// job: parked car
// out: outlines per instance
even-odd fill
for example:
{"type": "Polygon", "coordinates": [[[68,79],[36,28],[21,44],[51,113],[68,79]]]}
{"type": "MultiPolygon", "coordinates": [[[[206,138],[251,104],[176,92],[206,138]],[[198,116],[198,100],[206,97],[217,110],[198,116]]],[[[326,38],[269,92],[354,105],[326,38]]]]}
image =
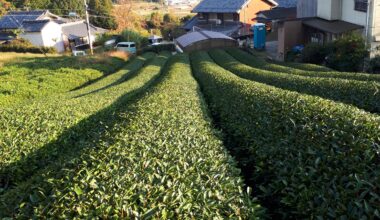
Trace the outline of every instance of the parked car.
{"type": "Polygon", "coordinates": [[[136,54],[137,51],[136,44],[135,42],[119,42],[115,47],[116,50],[118,51],[122,51],[133,54],[136,54]]]}

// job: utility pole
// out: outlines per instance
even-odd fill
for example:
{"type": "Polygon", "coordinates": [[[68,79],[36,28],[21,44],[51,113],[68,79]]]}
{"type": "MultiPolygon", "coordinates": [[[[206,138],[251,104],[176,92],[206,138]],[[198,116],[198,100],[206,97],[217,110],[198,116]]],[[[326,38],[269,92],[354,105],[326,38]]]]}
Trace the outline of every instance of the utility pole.
{"type": "Polygon", "coordinates": [[[88,10],[88,5],[86,0],[84,0],[85,9],[86,19],[87,28],[88,36],[88,40],[90,48],[90,52],[92,56],[93,54],[93,46],[91,37],[91,33],[90,24],[88,10]]]}

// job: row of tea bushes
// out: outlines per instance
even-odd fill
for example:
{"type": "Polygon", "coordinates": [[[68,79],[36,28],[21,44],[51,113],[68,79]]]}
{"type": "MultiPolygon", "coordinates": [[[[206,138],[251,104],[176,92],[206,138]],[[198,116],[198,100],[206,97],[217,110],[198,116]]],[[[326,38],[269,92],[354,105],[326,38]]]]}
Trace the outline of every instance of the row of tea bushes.
{"type": "Polygon", "coordinates": [[[252,67],[270,71],[285,73],[296,75],[312,77],[318,77],[333,78],[353,80],[364,81],[374,81],[378,83],[380,82],[380,75],[360,73],[341,72],[333,71],[333,70],[328,72],[324,71],[314,71],[313,68],[308,71],[302,70],[297,69],[291,66],[280,65],[273,63],[269,63],[257,57],[251,55],[239,49],[228,49],[227,52],[235,58],[241,62],[252,67]]]}
{"type": "Polygon", "coordinates": [[[221,50],[215,50],[210,52],[211,57],[220,65],[241,77],[285,89],[318,96],[336,101],[354,105],[367,111],[379,113],[380,111],[380,84],[373,82],[367,82],[352,80],[345,80],[330,78],[325,78],[307,77],[269,71],[251,67],[247,65],[240,63],[227,53],[221,50]]]}
{"type": "Polygon", "coordinates": [[[157,57],[152,53],[147,53],[130,61],[123,69],[89,86],[77,91],[67,94],[60,95],[36,101],[18,108],[4,108],[0,109],[0,144],[1,148],[0,155],[0,187],[3,191],[26,180],[37,171],[53,161],[61,154],[71,150],[69,143],[79,138],[78,134],[89,129],[86,120],[111,105],[120,97],[130,94],[134,94],[145,87],[150,85],[152,80],[158,76],[160,68],[158,65],[164,64],[170,55],[165,53],[157,57]],[[145,69],[141,70],[145,63],[146,65],[145,69]],[[68,144],[67,149],[62,147],[68,144]]]}
{"type": "Polygon", "coordinates": [[[329,218],[336,219],[371,219],[380,218],[380,180],[379,160],[380,148],[380,118],[351,106],[334,102],[317,97],[305,95],[242,79],[214,63],[207,53],[200,52],[191,55],[194,73],[201,85],[215,120],[226,134],[226,141],[232,154],[237,158],[248,182],[257,190],[254,195],[258,197],[272,218],[302,219],[306,218],[317,219],[329,218]]]}
{"type": "Polygon", "coordinates": [[[57,218],[113,218],[136,219],[246,219],[260,217],[262,210],[248,195],[239,176],[239,170],[234,167],[235,163],[225,150],[219,138],[219,133],[212,129],[205,105],[196,82],[192,77],[188,57],[183,54],[172,58],[164,68],[163,77],[155,86],[131,100],[121,98],[112,108],[100,114],[93,123],[99,127],[93,135],[94,129],[82,133],[70,146],[81,146],[82,150],[62,155],[23,184],[5,194],[1,199],[0,210],[5,210],[14,217],[57,218]]]}

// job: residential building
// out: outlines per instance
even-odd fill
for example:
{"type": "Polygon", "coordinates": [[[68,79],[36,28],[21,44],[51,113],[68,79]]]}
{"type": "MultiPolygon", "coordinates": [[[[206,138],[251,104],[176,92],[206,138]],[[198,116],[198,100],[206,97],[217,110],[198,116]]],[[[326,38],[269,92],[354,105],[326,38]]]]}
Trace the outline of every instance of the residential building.
{"type": "MultiPolygon", "coordinates": [[[[87,23],[83,20],[72,21],[53,14],[46,10],[36,10],[34,11],[13,11],[4,16],[0,20],[0,41],[8,41],[15,38],[15,32],[19,32],[16,30],[20,30],[19,37],[30,41],[35,46],[55,47],[58,52],[64,52],[70,45],[72,50],[79,45],[88,44],[87,23]]],[[[105,33],[107,30],[90,25],[91,34],[91,38],[94,42],[96,35],[105,33]]]]}
{"type": "Polygon", "coordinates": [[[278,37],[279,41],[278,51],[278,55],[277,59],[283,60],[287,52],[291,50],[293,46],[297,44],[318,43],[323,44],[334,40],[349,33],[355,32],[363,35],[370,50],[371,57],[378,54],[380,43],[380,0],[298,0],[297,10],[297,19],[282,21],[279,27],[278,37]]]}
{"type": "Polygon", "coordinates": [[[273,0],[203,0],[191,11],[198,14],[185,25],[184,28],[189,31],[196,30],[209,30],[223,33],[223,34],[237,38],[247,36],[251,34],[249,28],[250,30],[251,25],[255,23],[254,18],[256,17],[256,13],[263,10],[268,10],[279,5],[273,0]]]}

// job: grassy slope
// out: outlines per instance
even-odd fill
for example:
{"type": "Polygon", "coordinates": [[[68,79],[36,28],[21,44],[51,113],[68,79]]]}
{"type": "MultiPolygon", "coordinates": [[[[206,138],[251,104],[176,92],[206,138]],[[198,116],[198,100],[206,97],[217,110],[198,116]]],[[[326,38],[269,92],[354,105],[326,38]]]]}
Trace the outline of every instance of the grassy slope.
{"type": "Polygon", "coordinates": [[[21,55],[17,56],[12,54],[6,54],[4,60],[7,60],[5,64],[0,70],[0,106],[14,106],[27,101],[37,98],[45,97],[50,95],[69,91],[92,81],[98,79],[115,71],[124,65],[124,61],[116,58],[103,56],[87,57],[42,57],[26,55],[21,55]],[[8,59],[16,59],[11,61],[8,59]]]}

